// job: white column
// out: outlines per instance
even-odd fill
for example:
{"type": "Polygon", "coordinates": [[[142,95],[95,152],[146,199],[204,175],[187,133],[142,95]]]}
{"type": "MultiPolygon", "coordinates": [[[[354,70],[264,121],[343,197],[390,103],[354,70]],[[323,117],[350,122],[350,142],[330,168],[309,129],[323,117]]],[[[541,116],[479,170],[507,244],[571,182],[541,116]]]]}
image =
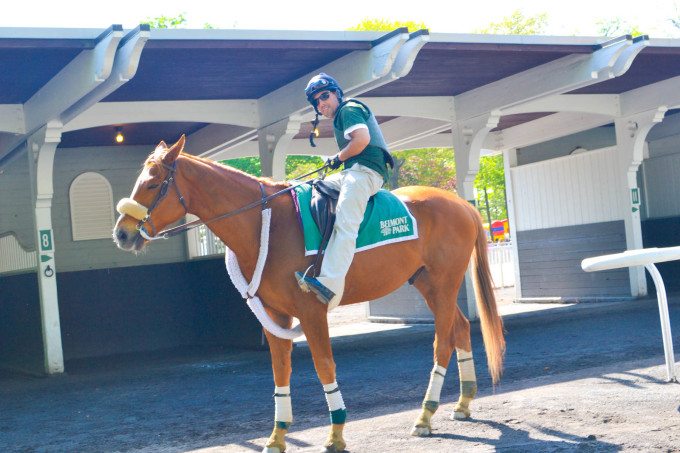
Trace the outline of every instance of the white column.
{"type": "Polygon", "coordinates": [[[289,147],[293,139],[300,129],[301,121],[297,118],[295,119],[287,118],[258,130],[258,143],[262,172],[262,176],[269,176],[276,180],[285,180],[285,162],[289,147]]]}
{"type": "Polygon", "coordinates": [[[513,183],[511,169],[517,166],[517,149],[506,149],[503,153],[505,180],[505,184],[507,207],[507,211],[509,223],[510,233],[512,240],[511,252],[513,261],[515,288],[515,298],[520,300],[522,296],[518,250],[518,236],[516,216],[514,201],[514,196],[513,183]]]}
{"type": "MultiPolygon", "coordinates": [[[[497,126],[500,116],[500,112],[486,114],[461,122],[454,121],[452,125],[454,153],[456,168],[457,190],[459,196],[476,206],[476,201],[474,197],[474,181],[479,170],[480,153],[483,144],[489,131],[497,126]]],[[[468,269],[465,278],[468,318],[472,320],[478,318],[474,289],[472,282],[470,270],[468,269]]]]}
{"type": "Polygon", "coordinates": [[[51,122],[28,139],[28,154],[35,213],[34,219],[36,243],[36,250],[38,254],[37,270],[38,274],[45,370],[47,374],[63,373],[64,365],[59,314],[57,283],[57,272],[55,258],[55,241],[51,218],[52,211],[53,185],[53,166],[55,151],[61,139],[62,124],[58,122],[51,122]]]}
{"type": "MultiPolygon", "coordinates": [[[[639,166],[644,158],[645,141],[648,133],[655,124],[661,122],[667,109],[664,105],[657,108],[625,117],[615,118],[615,125],[619,165],[621,180],[619,191],[624,199],[622,215],[625,223],[626,245],[628,250],[643,248],[640,215],[641,196],[637,181],[637,174],[639,166]]],[[[647,295],[647,287],[644,268],[637,266],[629,268],[630,288],[632,297],[638,297],[647,295]]]]}

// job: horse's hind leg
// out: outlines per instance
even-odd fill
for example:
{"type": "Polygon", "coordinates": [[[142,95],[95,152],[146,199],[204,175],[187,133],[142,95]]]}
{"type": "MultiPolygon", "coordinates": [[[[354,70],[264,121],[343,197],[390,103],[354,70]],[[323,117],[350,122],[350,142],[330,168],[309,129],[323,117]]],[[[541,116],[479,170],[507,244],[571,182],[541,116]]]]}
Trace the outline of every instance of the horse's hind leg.
{"type": "Polygon", "coordinates": [[[450,418],[460,420],[469,418],[471,414],[469,408],[470,403],[476,394],[477,390],[476,376],[472,354],[470,332],[470,323],[463,315],[460,309],[456,309],[456,314],[451,335],[451,339],[456,350],[460,383],[460,397],[450,418]]]}
{"type": "Polygon", "coordinates": [[[434,366],[431,372],[429,383],[424,399],[421,412],[414,425],[411,434],[415,436],[428,436],[432,432],[431,419],[439,406],[440,395],[446,373],[454,347],[454,342],[452,338],[452,331],[455,315],[458,310],[456,303],[457,294],[462,281],[462,277],[452,277],[451,274],[447,275],[433,276],[426,269],[415,283],[416,288],[421,292],[434,315],[435,327],[434,352],[434,366]]]}

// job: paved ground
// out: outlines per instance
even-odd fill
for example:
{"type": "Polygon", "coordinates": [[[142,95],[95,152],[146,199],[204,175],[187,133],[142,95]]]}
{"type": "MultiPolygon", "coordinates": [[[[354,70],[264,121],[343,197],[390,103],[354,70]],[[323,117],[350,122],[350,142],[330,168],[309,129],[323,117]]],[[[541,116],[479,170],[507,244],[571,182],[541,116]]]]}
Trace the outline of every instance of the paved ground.
{"type": "MultiPolygon", "coordinates": [[[[361,320],[363,307],[341,307],[331,318],[338,377],[350,413],[345,435],[350,452],[549,451],[680,451],[680,384],[666,383],[656,301],[652,300],[610,304],[585,304],[535,307],[504,303],[507,337],[506,369],[502,383],[494,389],[485,368],[481,338],[475,330],[473,340],[480,391],[472,406],[474,419],[465,423],[447,419],[457,395],[457,372],[447,374],[441,408],[434,418],[434,435],[425,439],[409,437],[409,431],[423,396],[431,366],[432,325],[378,325],[361,320]]],[[[141,357],[69,364],[69,374],[58,378],[34,378],[12,375],[0,376],[0,451],[91,452],[113,451],[162,452],[252,452],[261,450],[273,422],[272,381],[267,351],[195,351],[186,355],[141,357]]],[[[289,452],[317,451],[327,432],[328,411],[305,342],[300,341],[295,349],[292,387],[295,422],[289,438],[289,452]]],[[[680,351],[680,299],[674,298],[671,313],[676,351],[680,351]]]]}

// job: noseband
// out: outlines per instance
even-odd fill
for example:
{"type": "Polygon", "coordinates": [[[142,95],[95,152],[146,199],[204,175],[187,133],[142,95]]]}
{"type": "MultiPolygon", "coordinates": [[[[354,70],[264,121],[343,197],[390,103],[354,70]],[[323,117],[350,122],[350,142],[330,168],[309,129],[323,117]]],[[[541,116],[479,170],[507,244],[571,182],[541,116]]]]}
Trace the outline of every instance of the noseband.
{"type": "Polygon", "coordinates": [[[147,240],[153,240],[156,235],[156,229],[151,218],[151,213],[166,196],[170,185],[174,186],[178,198],[186,213],[188,212],[184,198],[180,192],[174,177],[177,161],[175,160],[172,166],[162,163],[163,167],[167,169],[168,173],[161,185],[160,189],[150,207],[147,208],[131,198],[127,198],[121,199],[117,206],[117,211],[122,214],[126,214],[138,220],[136,227],[142,237],[147,240]],[[143,225],[148,222],[151,226],[152,235],[149,235],[143,225]]]}

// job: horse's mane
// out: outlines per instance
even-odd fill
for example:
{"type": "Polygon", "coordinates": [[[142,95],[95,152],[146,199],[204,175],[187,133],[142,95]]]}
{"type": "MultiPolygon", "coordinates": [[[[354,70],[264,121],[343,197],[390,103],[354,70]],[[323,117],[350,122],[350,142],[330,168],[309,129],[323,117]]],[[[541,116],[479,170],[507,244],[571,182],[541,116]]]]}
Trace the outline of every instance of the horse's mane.
{"type": "MultiPolygon", "coordinates": [[[[217,161],[183,152],[179,154],[185,158],[201,163],[220,173],[230,177],[242,180],[249,180],[257,182],[267,186],[274,187],[280,189],[291,186],[291,184],[285,181],[276,181],[268,177],[257,177],[233,167],[217,161]]],[[[151,152],[143,164],[143,168],[157,164],[160,158],[159,149],[158,148],[151,152]]]]}
{"type": "Polygon", "coordinates": [[[283,181],[276,181],[268,177],[257,177],[238,169],[220,162],[202,157],[182,152],[180,156],[202,163],[223,174],[228,175],[233,178],[241,179],[241,178],[261,183],[264,185],[273,187],[277,186],[286,187],[290,186],[290,183],[283,181]]]}

